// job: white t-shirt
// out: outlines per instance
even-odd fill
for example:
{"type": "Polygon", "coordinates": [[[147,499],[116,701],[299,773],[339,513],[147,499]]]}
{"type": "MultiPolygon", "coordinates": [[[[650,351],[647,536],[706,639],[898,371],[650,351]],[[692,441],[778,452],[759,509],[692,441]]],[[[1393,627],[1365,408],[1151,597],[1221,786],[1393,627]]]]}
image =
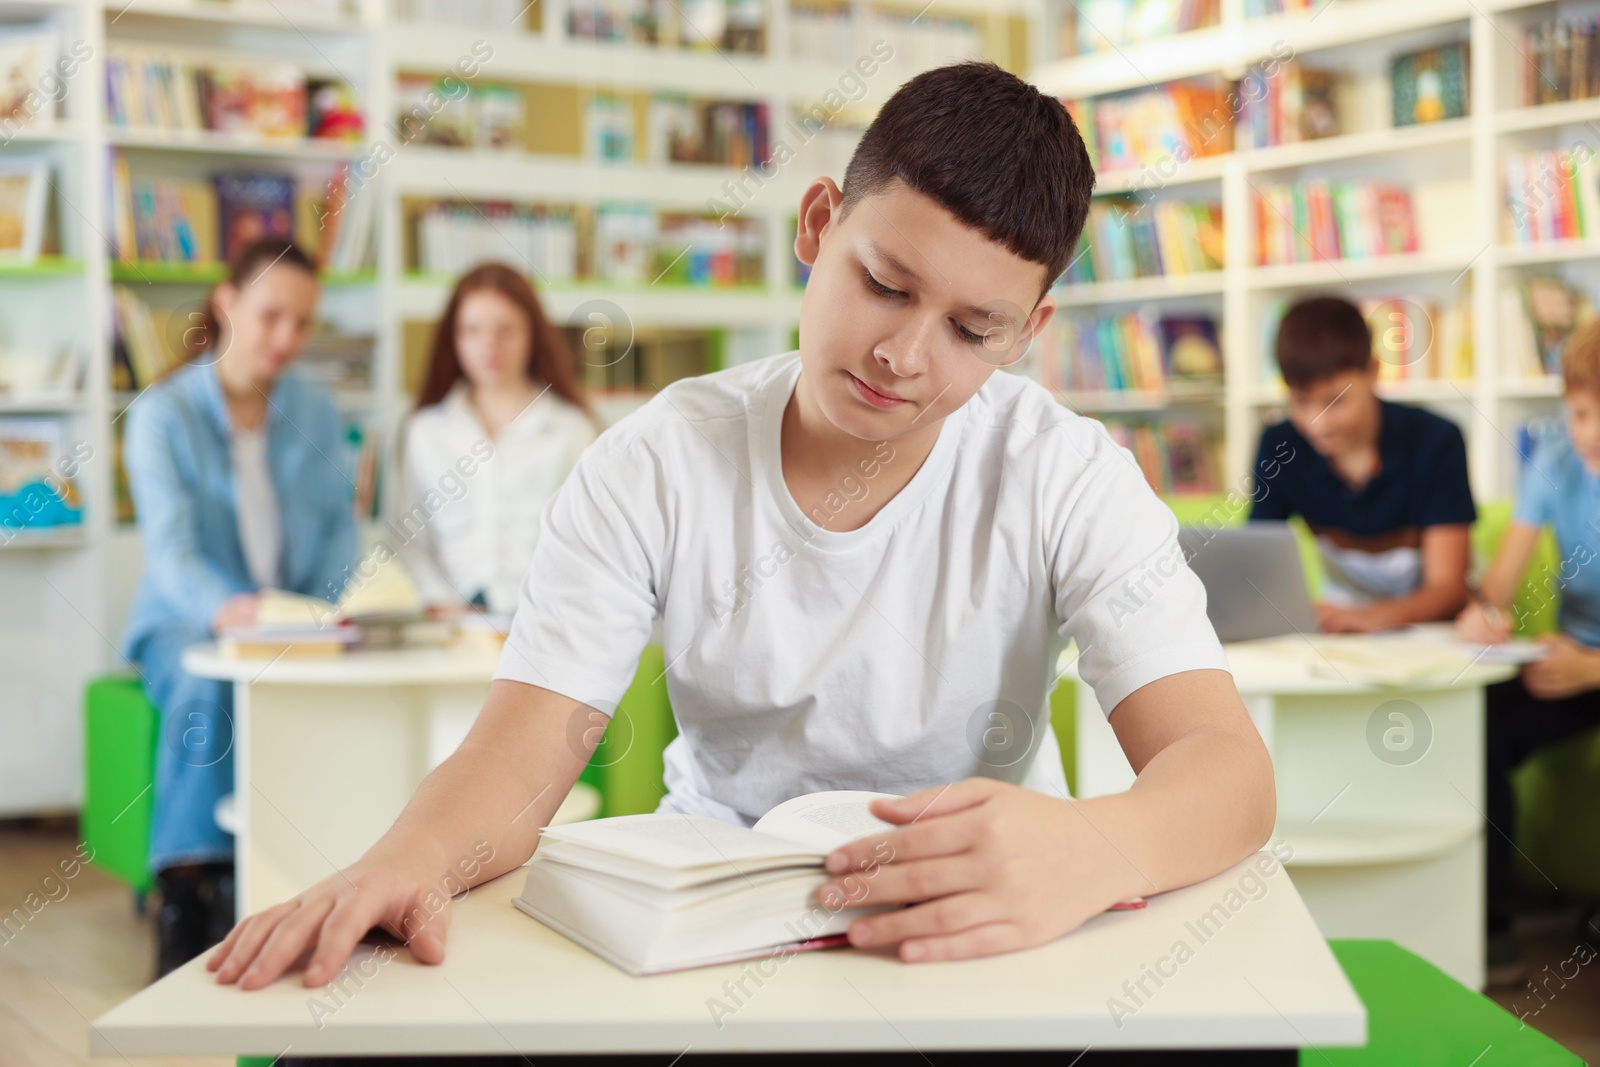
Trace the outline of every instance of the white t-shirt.
{"type": "Polygon", "coordinates": [[[1057,658],[1071,637],[1082,651],[1078,667],[1107,710],[1153,679],[1188,670],[1228,666],[1205,612],[1205,594],[1176,543],[1177,522],[1101,424],[1063,409],[1039,384],[997,372],[964,407],[946,418],[932,452],[908,484],[859,531],[828,531],[807,517],[837,511],[845,496],[871,492],[885,465],[908,461],[893,443],[863,443],[859,475],[842,480],[838,497],[796,504],[781,476],[780,422],[801,367],[793,352],[673,384],[599,437],[550,504],[496,676],[534,684],[612,712],[630,682],[656,616],[661,617],[668,692],[681,733],[666,749],[667,809],[749,824],[779,802],[810,791],[855,788],[907,793],[981,774],[1065,795],[1065,782],[1047,712],[1057,658]]]}
{"type": "Polygon", "coordinates": [[[260,589],[275,588],[279,583],[279,567],[281,548],[280,516],[267,455],[267,435],[263,428],[248,430],[234,428],[231,435],[231,447],[234,476],[236,515],[241,547],[251,579],[260,589]]]}

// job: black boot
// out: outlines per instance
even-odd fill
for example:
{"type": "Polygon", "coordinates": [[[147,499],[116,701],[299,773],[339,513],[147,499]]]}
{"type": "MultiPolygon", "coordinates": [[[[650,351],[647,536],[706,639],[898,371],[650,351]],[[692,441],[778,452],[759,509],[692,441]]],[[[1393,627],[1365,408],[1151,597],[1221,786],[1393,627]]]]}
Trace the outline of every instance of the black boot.
{"type": "Polygon", "coordinates": [[[157,980],[205,951],[208,910],[200,894],[204,874],[199,868],[187,865],[158,872],[157,879],[161,903],[156,915],[156,925],[158,949],[156,975],[157,980]]]}

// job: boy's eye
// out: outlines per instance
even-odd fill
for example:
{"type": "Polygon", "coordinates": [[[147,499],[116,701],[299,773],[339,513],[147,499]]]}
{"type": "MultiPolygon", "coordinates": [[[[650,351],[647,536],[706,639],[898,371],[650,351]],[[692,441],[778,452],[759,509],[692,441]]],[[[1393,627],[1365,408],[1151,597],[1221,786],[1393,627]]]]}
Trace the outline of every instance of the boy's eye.
{"type": "Polygon", "coordinates": [[[888,296],[901,295],[899,291],[888,287],[882,284],[875,279],[869,271],[864,271],[863,275],[868,288],[880,296],[888,296]]]}
{"type": "Polygon", "coordinates": [[[985,334],[976,333],[957,322],[956,327],[959,336],[965,341],[976,344],[984,342],[986,338],[985,334]]]}

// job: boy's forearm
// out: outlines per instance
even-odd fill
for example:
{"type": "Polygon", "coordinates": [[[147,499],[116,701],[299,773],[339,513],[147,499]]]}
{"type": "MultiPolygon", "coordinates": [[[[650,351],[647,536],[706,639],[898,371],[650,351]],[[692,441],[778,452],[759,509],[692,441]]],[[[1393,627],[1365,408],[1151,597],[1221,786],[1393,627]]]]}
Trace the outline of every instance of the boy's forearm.
{"type": "Polygon", "coordinates": [[[537,845],[540,828],[548,824],[585,765],[601,731],[578,731],[579,743],[569,743],[568,722],[574,714],[585,714],[584,706],[543,689],[497,680],[472,731],[456,751],[427,775],[389,831],[366,854],[362,860],[409,869],[426,880],[437,881],[445,873],[461,879],[464,862],[474,873],[465,879],[471,886],[488,880],[525,863],[537,845]]]}
{"type": "Polygon", "coordinates": [[[1167,891],[1210,877],[1266,844],[1275,822],[1275,787],[1269,756],[1252,728],[1249,738],[1227,729],[1201,729],[1179,739],[1152,758],[1128,791],[1077,801],[1081,813],[1115,851],[1114,861],[1128,868],[1127,896],[1167,891]]]}

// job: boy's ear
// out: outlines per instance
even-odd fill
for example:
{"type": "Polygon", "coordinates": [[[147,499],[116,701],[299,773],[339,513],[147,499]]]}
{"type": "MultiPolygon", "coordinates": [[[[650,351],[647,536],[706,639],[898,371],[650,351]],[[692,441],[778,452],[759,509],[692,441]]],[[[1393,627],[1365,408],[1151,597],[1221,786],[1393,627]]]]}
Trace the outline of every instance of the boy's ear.
{"type": "Polygon", "coordinates": [[[807,266],[814,265],[819,251],[823,232],[830,223],[838,220],[842,212],[842,192],[830,177],[819,177],[808,186],[800,201],[794,250],[796,257],[807,266]]]}

